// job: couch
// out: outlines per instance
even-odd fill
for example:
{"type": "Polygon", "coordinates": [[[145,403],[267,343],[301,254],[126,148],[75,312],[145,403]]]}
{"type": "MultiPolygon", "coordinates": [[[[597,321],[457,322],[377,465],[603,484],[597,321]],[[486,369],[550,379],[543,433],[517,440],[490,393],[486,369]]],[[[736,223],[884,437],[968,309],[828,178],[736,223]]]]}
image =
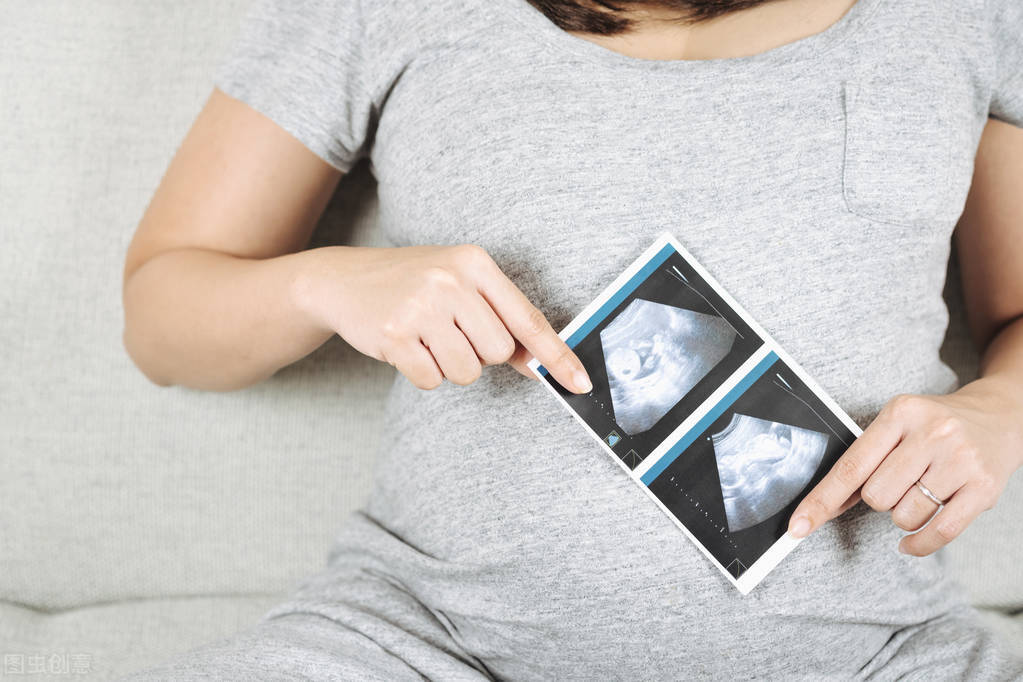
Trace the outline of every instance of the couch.
{"type": "MultiPolygon", "coordinates": [[[[121,270],[126,245],[169,160],[211,88],[211,73],[233,36],[246,0],[92,0],[0,0],[0,339],[0,676],[63,679],[84,672],[92,679],[112,679],[248,625],[325,562],[333,532],[365,496],[381,422],[379,404],[395,376],[392,368],[362,356],[338,339],[254,388],[222,394],[153,386],[134,368],[122,347],[121,270]]],[[[1021,473],[995,509],[985,514],[944,553],[946,563],[1007,642],[1023,648],[1023,587],[1019,517],[1023,515],[1021,473]]],[[[316,232],[314,243],[377,245],[375,182],[362,163],[345,178],[316,232]]],[[[966,381],[976,372],[976,355],[965,336],[953,259],[946,293],[953,316],[943,354],[966,381]]],[[[595,295],[606,283],[592,282],[595,295]]]]}

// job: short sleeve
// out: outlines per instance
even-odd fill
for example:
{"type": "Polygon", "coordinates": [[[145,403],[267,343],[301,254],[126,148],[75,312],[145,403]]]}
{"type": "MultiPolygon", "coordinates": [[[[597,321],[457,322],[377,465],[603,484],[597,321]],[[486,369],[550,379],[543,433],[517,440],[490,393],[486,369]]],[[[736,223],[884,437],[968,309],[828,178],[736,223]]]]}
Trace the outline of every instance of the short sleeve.
{"type": "Polygon", "coordinates": [[[365,154],[375,113],[371,95],[372,46],[366,44],[370,33],[361,10],[361,0],[254,0],[227,55],[217,68],[214,79],[216,87],[271,119],[330,165],[346,173],[365,154]]]}
{"type": "Polygon", "coordinates": [[[991,116],[1023,128],[1023,0],[989,0],[989,18],[991,25],[995,61],[994,76],[989,112],[991,116]]]}

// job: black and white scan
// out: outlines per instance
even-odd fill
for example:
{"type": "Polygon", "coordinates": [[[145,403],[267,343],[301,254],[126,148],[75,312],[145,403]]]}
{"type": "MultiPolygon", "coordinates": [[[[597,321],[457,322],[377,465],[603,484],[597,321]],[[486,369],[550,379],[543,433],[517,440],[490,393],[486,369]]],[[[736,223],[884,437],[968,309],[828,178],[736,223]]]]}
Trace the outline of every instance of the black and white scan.
{"type": "Polygon", "coordinates": [[[650,490],[733,577],[740,577],[786,532],[789,517],[797,504],[823,476],[856,437],[782,359],[778,358],[736,397],[714,411],[718,416],[648,484],[650,490]]]}
{"type": "Polygon", "coordinates": [[[589,330],[572,347],[593,382],[593,390],[587,394],[571,394],[547,374],[545,381],[629,469],[637,469],[651,452],[728,378],[763,345],[763,340],[748,324],[677,251],[667,255],[638,279],[615,305],[595,315],[589,330]]]}
{"type": "Polygon", "coordinates": [[[591,378],[592,390],[580,395],[564,389],[548,372],[532,368],[566,407],[718,567],[746,595],[799,541],[790,537],[784,540],[791,513],[862,431],[707,272],[702,269],[678,241],[665,232],[628,269],[561,332],[591,378]]]}
{"type": "Polygon", "coordinates": [[[817,431],[734,412],[728,425],[721,431],[711,435],[729,532],[734,533],[760,523],[776,514],[787,506],[812,479],[828,447],[829,435],[817,431]]]}
{"type": "Polygon", "coordinates": [[[735,329],[720,317],[647,300],[635,298],[600,334],[613,411],[617,424],[630,436],[649,430],[729,353],[735,338],[735,329]]]}

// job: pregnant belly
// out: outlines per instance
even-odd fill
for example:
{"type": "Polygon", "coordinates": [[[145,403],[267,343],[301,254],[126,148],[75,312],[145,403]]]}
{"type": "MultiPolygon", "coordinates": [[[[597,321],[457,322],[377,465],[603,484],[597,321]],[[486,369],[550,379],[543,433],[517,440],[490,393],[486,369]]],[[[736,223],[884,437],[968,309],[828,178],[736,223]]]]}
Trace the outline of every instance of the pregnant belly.
{"type": "Polygon", "coordinates": [[[681,672],[738,677],[790,677],[799,670],[845,676],[867,664],[897,630],[947,612],[957,600],[935,560],[900,555],[896,548],[901,533],[886,516],[859,505],[803,542],[747,596],[740,595],[698,548],[566,413],[528,400],[493,401],[484,382],[471,405],[458,403],[468,391],[405,412],[403,425],[383,448],[367,513],[380,529],[388,569],[430,609],[440,613],[461,645],[501,678],[632,678],[677,677],[681,672]]]}

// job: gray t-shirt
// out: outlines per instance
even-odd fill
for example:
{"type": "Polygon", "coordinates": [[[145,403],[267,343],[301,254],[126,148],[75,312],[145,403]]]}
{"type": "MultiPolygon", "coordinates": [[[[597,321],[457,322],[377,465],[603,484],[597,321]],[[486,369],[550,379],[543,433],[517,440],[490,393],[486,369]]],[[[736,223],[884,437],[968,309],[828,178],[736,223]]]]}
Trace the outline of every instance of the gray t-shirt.
{"type": "MultiPolygon", "coordinates": [[[[956,377],[937,355],[948,320],[942,294],[951,234],[967,196],[978,139],[989,115],[1023,127],[1023,4],[1017,0],[859,0],[841,20],[820,34],[751,57],[697,61],[653,61],[624,56],[560,30],[524,0],[261,0],[217,77],[217,86],[270,117],[328,162],[345,172],[365,156],[378,183],[381,229],[394,246],[471,242],[482,245],[559,330],[664,230],[670,230],[862,427],[896,393],[944,393],[956,388],[956,377]]],[[[899,531],[886,516],[859,506],[805,541],[747,597],[740,595],[549,394],[505,365],[486,368],[479,382],[422,392],[399,375],[392,389],[371,500],[342,527],[331,561],[379,575],[417,597],[443,624],[466,656],[501,678],[649,678],[699,675],[821,678],[911,673],[922,662],[969,666],[980,677],[991,662],[972,639],[940,625],[962,610],[936,559],[899,555],[899,531]]]]}

